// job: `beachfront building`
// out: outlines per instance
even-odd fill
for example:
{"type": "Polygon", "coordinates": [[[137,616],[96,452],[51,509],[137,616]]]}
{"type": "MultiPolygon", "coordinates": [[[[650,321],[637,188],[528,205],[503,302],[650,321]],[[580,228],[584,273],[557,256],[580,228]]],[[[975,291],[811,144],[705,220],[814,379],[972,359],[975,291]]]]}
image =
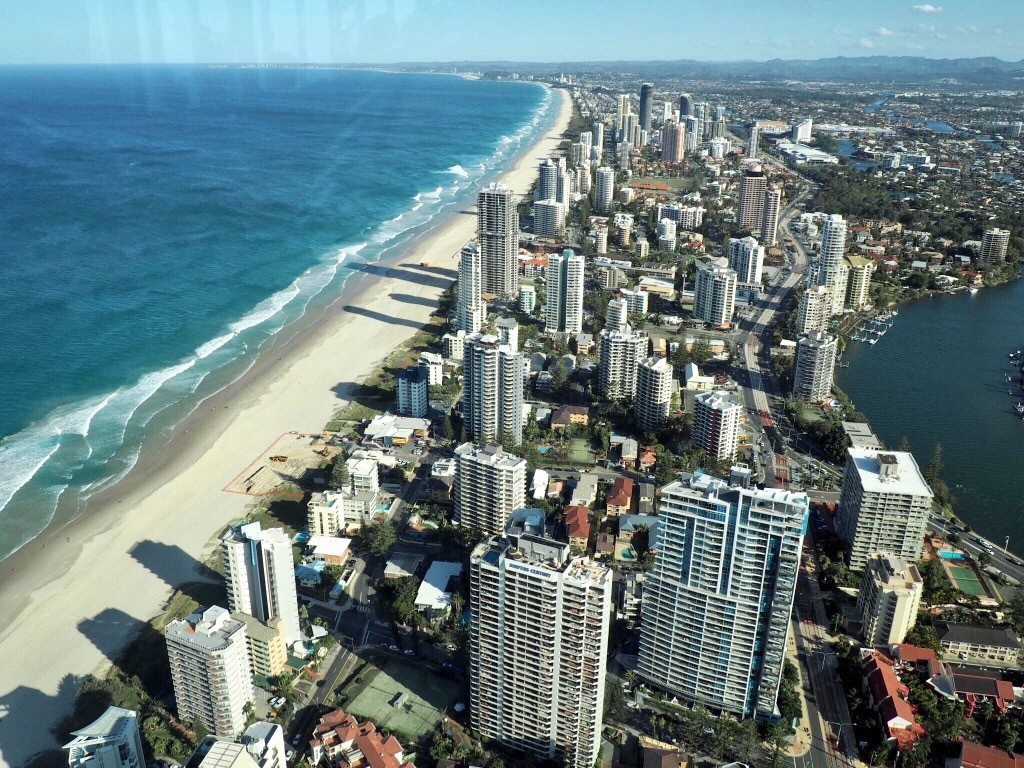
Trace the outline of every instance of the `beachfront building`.
{"type": "Polygon", "coordinates": [[[763,720],[777,717],[776,701],[782,673],[808,508],[807,495],[776,490],[739,487],[703,473],[668,484],[660,491],[657,528],[652,548],[656,551],[655,563],[644,582],[640,652],[637,673],[652,685],[686,701],[742,717],[753,716],[763,720]]]}
{"type": "Polygon", "coordinates": [[[110,706],[92,723],[70,733],[74,738],[62,748],[68,752],[67,758],[69,768],[145,768],[146,764],[136,711],[110,706]]]}
{"type": "Polygon", "coordinates": [[[483,272],[481,246],[475,243],[469,243],[461,249],[460,257],[457,312],[455,327],[469,334],[478,332],[482,326],[486,315],[486,306],[482,298],[483,290],[483,272]]]}
{"type": "Polygon", "coordinates": [[[289,645],[302,639],[300,626],[291,537],[281,528],[263,530],[258,522],[229,527],[221,536],[222,559],[227,586],[229,607],[234,612],[246,613],[263,622],[279,619],[283,622],[285,642],[289,645]]]}
{"type": "Polygon", "coordinates": [[[534,233],[539,237],[558,239],[564,235],[566,218],[568,211],[568,205],[553,199],[535,201],[534,208],[534,233]]]}
{"type": "Polygon", "coordinates": [[[411,366],[400,372],[396,376],[397,406],[398,413],[404,416],[419,418],[425,417],[429,409],[428,384],[429,371],[427,367],[421,365],[411,366]]]}
{"type": "Polygon", "coordinates": [[[847,281],[847,291],[845,299],[846,307],[855,311],[863,310],[868,306],[871,277],[875,268],[875,263],[870,259],[855,255],[848,255],[844,257],[844,262],[848,276],[847,281]]]}
{"type": "Polygon", "coordinates": [[[848,274],[844,259],[847,231],[847,224],[841,215],[831,214],[826,219],[822,229],[819,258],[816,269],[815,284],[828,287],[831,292],[832,302],[831,315],[842,313],[846,299],[848,274]]]}
{"type": "Polygon", "coordinates": [[[614,181],[615,175],[613,169],[603,165],[596,170],[596,187],[595,208],[597,213],[608,214],[610,210],[614,194],[614,181]]]}
{"type": "Polygon", "coordinates": [[[978,255],[977,262],[979,267],[987,268],[1005,261],[1010,235],[1010,231],[997,228],[984,230],[980,251],[978,255]]]}
{"type": "Polygon", "coordinates": [[[849,448],[837,517],[836,530],[846,546],[847,563],[852,570],[863,570],[871,556],[877,553],[886,553],[915,564],[920,558],[933,495],[912,454],[908,452],[849,448]]]}
{"type": "Polygon", "coordinates": [[[923,591],[923,580],[916,565],[889,554],[875,553],[868,559],[858,596],[856,609],[861,623],[861,635],[867,646],[889,645],[903,643],[906,636],[915,623],[923,591]]]}
{"type": "Polygon", "coordinates": [[[258,721],[250,725],[241,736],[234,740],[209,735],[203,739],[189,758],[187,764],[188,768],[287,768],[287,759],[284,734],[284,729],[278,724],[262,721],[258,721]]]}
{"type": "Polygon", "coordinates": [[[760,163],[752,163],[747,166],[740,180],[736,219],[737,226],[742,229],[755,230],[760,228],[763,214],[765,193],[767,185],[767,179],[760,163]]]}
{"type": "Polygon", "coordinates": [[[728,266],[728,262],[722,258],[698,261],[694,291],[693,318],[717,327],[731,324],[734,312],[737,284],[737,273],[728,266]]]}
{"type": "Polygon", "coordinates": [[[720,460],[730,460],[734,458],[737,450],[741,418],[743,414],[742,404],[734,401],[728,393],[723,391],[702,392],[694,398],[692,432],[692,442],[710,457],[720,460]]]}
{"type": "Polygon", "coordinates": [[[667,422],[669,414],[672,394],[673,366],[663,357],[650,357],[640,361],[637,370],[637,377],[635,407],[635,417],[638,428],[643,432],[656,432],[667,422]]]}
{"type": "Polygon", "coordinates": [[[577,254],[571,249],[564,249],[561,254],[553,254],[549,257],[546,271],[547,293],[545,308],[545,329],[547,333],[575,334],[582,332],[584,285],[584,258],[582,254],[577,254]]]}
{"type": "Polygon", "coordinates": [[[797,318],[795,323],[797,335],[799,336],[828,330],[830,324],[832,304],[831,289],[823,285],[810,285],[801,295],[798,306],[797,318]]]}
{"type": "Polygon", "coordinates": [[[463,371],[464,375],[464,390],[462,404],[463,426],[470,440],[483,443],[506,442],[515,445],[521,444],[523,428],[523,355],[506,344],[501,344],[498,336],[478,333],[467,337],[464,349],[463,371]]]}
{"type": "Polygon", "coordinates": [[[178,718],[181,722],[198,724],[214,735],[233,738],[243,732],[247,720],[246,705],[253,701],[254,692],[245,625],[231,618],[227,610],[218,606],[199,610],[185,618],[169,622],[164,630],[178,718]]]}
{"type": "Polygon", "coordinates": [[[456,466],[454,489],[454,520],[456,524],[477,531],[485,535],[493,535],[502,531],[511,513],[525,505],[527,464],[524,459],[506,452],[499,446],[464,443],[455,450],[456,466]]]}
{"type": "Polygon", "coordinates": [[[243,612],[232,612],[231,618],[245,625],[251,667],[254,674],[269,678],[275,677],[286,671],[288,654],[283,635],[283,623],[278,618],[265,623],[243,612]]]}
{"type": "Polygon", "coordinates": [[[773,183],[769,183],[766,189],[760,229],[761,233],[761,241],[766,248],[772,248],[778,244],[778,227],[782,204],[782,189],[773,183]]]}
{"type": "Polygon", "coordinates": [[[518,216],[514,191],[505,184],[492,183],[479,191],[477,198],[478,216],[477,236],[480,244],[483,292],[499,296],[513,296],[516,292],[517,282],[518,216]]]}
{"type": "Polygon", "coordinates": [[[538,184],[534,191],[534,198],[536,201],[545,200],[552,200],[556,198],[558,166],[553,159],[549,157],[540,162],[538,177],[538,184]]]}
{"type": "Polygon", "coordinates": [[[736,272],[739,283],[748,284],[760,284],[762,280],[762,275],[765,250],[754,237],[748,236],[743,238],[734,238],[729,242],[728,259],[729,268],[736,272]]]}
{"type": "Polygon", "coordinates": [[[601,394],[610,399],[620,399],[633,397],[636,393],[637,369],[640,361],[648,355],[649,341],[646,333],[631,329],[627,324],[624,331],[610,331],[606,329],[601,332],[599,342],[599,360],[598,383],[601,394]]]}
{"type": "Polygon", "coordinates": [[[479,543],[470,557],[470,710],[472,727],[484,736],[543,761],[552,759],[569,768],[592,768],[600,755],[606,657],[610,630],[612,571],[583,557],[574,557],[568,544],[530,532],[521,533],[510,531],[479,543]]]}
{"type": "Polygon", "coordinates": [[[460,329],[453,332],[446,333],[442,338],[442,355],[446,359],[458,362],[463,359],[466,332],[460,329]]]}
{"type": "Polygon", "coordinates": [[[838,337],[826,333],[814,332],[801,337],[797,344],[794,367],[793,396],[812,402],[821,402],[831,397],[838,346],[838,337]]]}

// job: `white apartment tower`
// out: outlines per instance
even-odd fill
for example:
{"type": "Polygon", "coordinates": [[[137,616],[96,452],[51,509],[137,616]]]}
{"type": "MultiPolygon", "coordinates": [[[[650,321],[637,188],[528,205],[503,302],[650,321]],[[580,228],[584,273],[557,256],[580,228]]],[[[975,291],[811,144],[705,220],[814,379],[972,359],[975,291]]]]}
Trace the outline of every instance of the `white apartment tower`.
{"type": "Polygon", "coordinates": [[[778,227],[782,204],[781,204],[782,189],[773,183],[769,183],[765,191],[764,204],[760,229],[761,233],[761,240],[765,247],[770,248],[776,246],[778,242],[778,227]]]}
{"type": "Polygon", "coordinates": [[[611,331],[606,328],[601,332],[599,342],[599,376],[598,380],[600,392],[609,399],[619,399],[633,397],[636,393],[637,371],[639,362],[648,355],[649,339],[645,333],[633,330],[627,325],[625,331],[611,331]]]}
{"type": "Polygon", "coordinates": [[[819,332],[827,331],[830,323],[832,304],[831,289],[823,285],[808,286],[800,298],[796,323],[796,331],[798,336],[819,332]]]}
{"type": "Polygon", "coordinates": [[[230,610],[250,615],[264,623],[279,619],[283,624],[285,641],[289,645],[302,639],[300,626],[291,537],[281,528],[262,530],[259,522],[230,527],[221,535],[221,548],[230,610]]]}
{"type": "Polygon", "coordinates": [[[538,185],[534,193],[534,200],[555,200],[557,192],[557,182],[558,166],[550,157],[540,163],[538,185]]]}
{"type": "Polygon", "coordinates": [[[227,610],[216,605],[182,619],[170,621],[164,630],[178,717],[182,723],[199,723],[215,736],[235,738],[245,730],[247,718],[245,708],[254,699],[247,635],[244,624],[231,618],[227,610]]]}
{"type": "Polygon", "coordinates": [[[560,254],[553,254],[549,256],[547,269],[545,273],[547,281],[547,294],[545,308],[546,332],[574,334],[582,331],[584,284],[584,258],[582,254],[577,254],[571,249],[566,249],[560,254]]]}
{"type": "Polygon", "coordinates": [[[664,218],[659,221],[657,228],[658,247],[660,251],[672,252],[676,249],[677,227],[675,220],[664,218]]]}
{"type": "Polygon", "coordinates": [[[508,185],[493,183],[479,191],[477,198],[478,222],[477,234],[481,250],[483,292],[501,296],[511,296],[515,294],[517,281],[518,216],[514,192],[508,185]]]}
{"type": "Polygon", "coordinates": [[[455,450],[456,466],[454,489],[455,512],[454,517],[456,524],[489,535],[500,533],[512,512],[524,506],[526,498],[527,463],[524,459],[504,452],[500,446],[464,443],[455,450]]]}
{"type": "Polygon", "coordinates": [[[743,408],[741,404],[732,400],[729,394],[723,391],[712,391],[699,394],[694,398],[692,436],[693,444],[705,451],[708,456],[720,460],[730,460],[734,458],[737,450],[741,419],[743,414],[743,408]]]}
{"type": "Polygon", "coordinates": [[[650,357],[640,361],[637,371],[635,410],[636,423],[642,432],[655,432],[667,422],[671,403],[673,367],[664,357],[650,357]]]}
{"type": "Polygon", "coordinates": [[[534,231],[537,236],[557,239],[563,236],[565,229],[565,221],[567,213],[567,204],[552,199],[544,199],[534,203],[534,231]]]}
{"type": "Polygon", "coordinates": [[[504,317],[498,319],[495,324],[500,344],[510,347],[514,351],[519,351],[519,326],[516,320],[510,317],[504,317]]]}
{"type": "Polygon", "coordinates": [[[977,259],[979,266],[988,267],[1001,263],[1005,261],[1010,234],[1008,230],[993,228],[984,231],[981,248],[977,259]]]}
{"type": "Polygon", "coordinates": [[[612,574],[609,569],[584,557],[573,557],[568,544],[528,533],[511,533],[483,541],[474,549],[470,561],[470,625],[469,636],[471,721],[473,728],[485,736],[541,760],[552,759],[569,768],[591,768],[599,760],[605,681],[605,665],[610,629],[612,574]]]}
{"type": "Polygon", "coordinates": [[[600,166],[596,172],[596,191],[595,204],[596,212],[605,214],[609,213],[614,193],[614,182],[615,174],[612,168],[605,166],[600,166]]]}
{"type": "Polygon", "coordinates": [[[742,238],[735,238],[730,241],[728,256],[729,267],[737,273],[738,282],[746,284],[760,284],[762,280],[762,274],[765,250],[752,235],[742,238]]]}
{"type": "Polygon", "coordinates": [[[693,317],[713,326],[721,326],[731,323],[734,314],[737,282],[737,273],[729,267],[725,259],[711,259],[698,262],[695,283],[693,317]]]}
{"type": "Polygon", "coordinates": [[[916,565],[888,554],[876,553],[868,559],[857,600],[857,613],[860,618],[862,636],[868,646],[900,644],[904,642],[906,635],[915,624],[923,590],[923,580],[916,565]]]}
{"type": "Polygon", "coordinates": [[[649,296],[648,292],[640,289],[635,290],[625,289],[620,290],[621,297],[626,303],[628,315],[645,315],[648,313],[649,301],[649,296]]]}
{"type": "Polygon", "coordinates": [[[658,688],[690,702],[743,717],[777,718],[776,702],[782,674],[808,508],[807,495],[776,490],[736,487],[708,475],[699,475],[688,481],[675,481],[662,489],[658,509],[659,525],[652,548],[657,552],[654,566],[644,582],[642,624],[638,674],[658,688]]]}
{"type": "Polygon", "coordinates": [[[627,330],[627,326],[629,310],[628,302],[623,298],[616,298],[609,301],[606,311],[605,330],[615,333],[622,333],[627,330]]]}
{"type": "Polygon", "coordinates": [[[523,426],[523,355],[508,345],[502,345],[498,336],[478,334],[467,336],[464,348],[463,370],[464,374],[463,417],[464,428],[472,440],[486,443],[507,442],[513,445],[521,445],[523,426]]]}
{"type": "Polygon", "coordinates": [[[747,149],[746,157],[750,159],[756,159],[758,155],[760,132],[759,126],[755,123],[750,125],[749,130],[747,149]]]}
{"type": "Polygon", "coordinates": [[[885,553],[913,563],[920,559],[926,526],[931,511],[932,493],[911,453],[876,449],[849,448],[836,524],[837,533],[846,544],[848,565],[855,570],[864,569],[870,557],[877,553],[885,553]]]}
{"type": "Polygon", "coordinates": [[[752,230],[759,229],[762,221],[767,180],[764,172],[760,163],[750,163],[740,180],[736,223],[740,228],[752,230]]]}
{"type": "Polygon", "coordinates": [[[848,274],[847,287],[847,293],[845,299],[846,306],[856,311],[860,311],[868,305],[871,279],[875,266],[872,260],[864,257],[853,255],[844,256],[844,263],[848,274]]]}
{"type": "Polygon", "coordinates": [[[826,286],[831,289],[832,301],[832,314],[842,313],[845,302],[848,275],[846,266],[843,258],[846,244],[847,226],[842,216],[834,213],[827,217],[822,230],[819,259],[815,284],[826,286]]]}
{"type": "Polygon", "coordinates": [[[469,334],[478,332],[482,326],[487,311],[482,298],[483,291],[483,275],[481,247],[475,243],[469,243],[462,248],[460,255],[459,278],[459,292],[457,310],[457,328],[469,334]]]}
{"type": "Polygon", "coordinates": [[[838,340],[836,336],[821,332],[814,332],[800,338],[797,345],[794,367],[793,395],[811,402],[821,402],[830,397],[834,378],[834,373],[838,349],[838,340]]]}
{"type": "Polygon", "coordinates": [[[68,768],[145,768],[146,764],[136,711],[110,706],[92,723],[72,732],[73,739],[62,747],[68,751],[68,768]]]}

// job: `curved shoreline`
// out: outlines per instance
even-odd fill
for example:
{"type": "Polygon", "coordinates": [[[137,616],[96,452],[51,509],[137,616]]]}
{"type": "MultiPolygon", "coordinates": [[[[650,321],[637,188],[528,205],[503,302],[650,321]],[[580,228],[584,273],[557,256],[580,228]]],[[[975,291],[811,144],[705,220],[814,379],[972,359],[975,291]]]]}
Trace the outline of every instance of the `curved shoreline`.
{"type": "MultiPolygon", "coordinates": [[[[267,349],[238,381],[212,397],[180,424],[169,444],[154,455],[143,457],[125,479],[91,499],[86,510],[69,523],[55,525],[5,560],[0,579],[0,652],[5,660],[0,673],[0,712],[4,713],[0,765],[20,765],[42,750],[57,747],[49,728],[72,707],[77,684],[65,677],[86,675],[104,666],[160,608],[176,585],[196,578],[196,566],[209,556],[211,541],[223,526],[242,515],[251,498],[221,491],[256,455],[285,431],[317,432],[347,400],[352,386],[377,369],[387,355],[425,324],[441,291],[454,280],[457,250],[475,233],[475,216],[453,210],[433,227],[407,241],[378,264],[386,274],[358,276],[311,322],[287,341],[267,349]],[[407,303],[408,293],[423,302],[407,303]]],[[[561,102],[544,131],[515,158],[499,178],[522,196],[534,181],[537,162],[557,149],[572,113],[572,101],[564,90],[552,89],[561,102]]]]}

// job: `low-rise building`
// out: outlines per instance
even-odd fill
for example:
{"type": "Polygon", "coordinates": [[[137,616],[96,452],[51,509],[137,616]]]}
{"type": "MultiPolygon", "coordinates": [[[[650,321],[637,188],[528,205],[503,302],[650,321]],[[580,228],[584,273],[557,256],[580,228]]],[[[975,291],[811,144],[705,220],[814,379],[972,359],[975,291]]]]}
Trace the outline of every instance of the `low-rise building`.
{"type": "Polygon", "coordinates": [[[461,577],[463,568],[461,562],[433,561],[428,569],[419,587],[415,601],[416,608],[432,620],[448,614],[450,610],[453,596],[458,588],[458,582],[461,577]]]}
{"type": "Polygon", "coordinates": [[[956,746],[954,754],[946,759],[944,768],[1024,768],[1024,755],[1005,751],[995,747],[984,746],[979,744],[961,739],[956,746]]]}
{"type": "Polygon", "coordinates": [[[632,503],[634,491],[634,483],[631,478],[619,477],[613,483],[608,492],[606,502],[607,514],[610,516],[619,516],[629,514],[632,510],[632,503]]]}
{"type": "Polygon", "coordinates": [[[585,551],[588,547],[591,530],[590,518],[590,509],[585,506],[567,506],[564,511],[567,539],[573,548],[585,551]]]}
{"type": "Polygon", "coordinates": [[[328,763],[339,768],[414,768],[412,763],[405,760],[404,748],[394,736],[386,736],[377,730],[375,724],[368,720],[360,723],[357,718],[339,709],[322,716],[318,725],[314,728],[313,737],[310,742],[311,761],[314,765],[326,759],[328,763]]]}
{"type": "Polygon", "coordinates": [[[583,406],[565,405],[554,410],[551,415],[550,422],[550,428],[553,430],[563,429],[572,425],[588,426],[590,422],[590,415],[589,408],[583,406]]]}
{"type": "Polygon", "coordinates": [[[993,662],[1003,664],[1015,664],[1019,662],[1021,644],[1011,628],[1004,626],[997,627],[974,624],[939,621],[934,624],[943,652],[949,656],[954,656],[964,661],[975,663],[993,662]]]}
{"type": "Polygon", "coordinates": [[[917,722],[914,710],[907,699],[910,690],[897,677],[892,667],[882,655],[876,653],[868,656],[863,663],[864,686],[877,717],[887,740],[894,741],[899,750],[910,750],[925,734],[924,728],[917,722]]]}

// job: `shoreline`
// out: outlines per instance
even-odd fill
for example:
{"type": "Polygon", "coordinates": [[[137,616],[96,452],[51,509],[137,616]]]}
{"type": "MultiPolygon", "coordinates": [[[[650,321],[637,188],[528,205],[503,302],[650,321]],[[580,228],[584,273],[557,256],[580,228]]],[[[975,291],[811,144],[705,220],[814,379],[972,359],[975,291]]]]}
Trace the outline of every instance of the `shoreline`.
{"type": "MultiPolygon", "coordinates": [[[[166,601],[175,586],[198,578],[197,567],[209,556],[214,538],[226,524],[242,516],[252,499],[221,490],[269,444],[285,431],[318,432],[351,397],[352,387],[375,371],[387,356],[427,322],[441,291],[455,280],[458,249],[475,235],[475,218],[460,205],[433,226],[400,245],[392,255],[370,265],[289,339],[264,351],[249,370],[234,383],[210,398],[178,425],[169,443],[159,450],[145,452],[128,476],[98,495],[71,522],[53,524],[6,559],[0,577],[0,650],[5,660],[0,676],[0,765],[21,765],[40,751],[59,747],[48,729],[71,710],[80,678],[106,666],[166,601]]],[[[550,89],[559,102],[546,128],[497,175],[521,197],[535,181],[537,164],[559,146],[572,114],[572,101],[565,89],[550,89]]]]}

